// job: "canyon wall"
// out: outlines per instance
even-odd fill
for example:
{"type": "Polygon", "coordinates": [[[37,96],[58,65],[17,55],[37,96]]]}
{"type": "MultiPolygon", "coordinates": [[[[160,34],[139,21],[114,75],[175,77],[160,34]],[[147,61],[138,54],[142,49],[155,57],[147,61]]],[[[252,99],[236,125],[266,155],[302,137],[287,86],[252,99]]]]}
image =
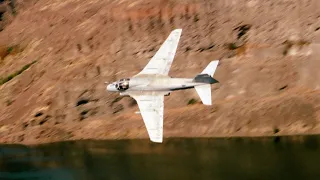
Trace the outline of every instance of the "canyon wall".
{"type": "Polygon", "coordinates": [[[56,0],[17,0],[1,2],[0,9],[2,13],[0,40],[0,127],[0,142],[38,143],[61,140],[84,139],[147,138],[148,136],[140,114],[133,114],[139,109],[133,99],[106,92],[104,82],[110,82],[136,74],[144,67],[173,29],[178,28],[183,29],[177,52],[169,74],[174,77],[193,77],[203,69],[211,60],[220,59],[220,63],[214,77],[221,83],[212,85],[212,94],[213,106],[204,106],[193,89],[173,93],[165,98],[164,137],[191,136],[206,137],[225,136],[252,136],[319,133],[319,100],[320,75],[318,70],[319,64],[320,2],[317,0],[219,0],[215,1],[203,0],[155,0],[143,1],[97,0],[85,1],[69,0],[64,2],[56,0]]]}

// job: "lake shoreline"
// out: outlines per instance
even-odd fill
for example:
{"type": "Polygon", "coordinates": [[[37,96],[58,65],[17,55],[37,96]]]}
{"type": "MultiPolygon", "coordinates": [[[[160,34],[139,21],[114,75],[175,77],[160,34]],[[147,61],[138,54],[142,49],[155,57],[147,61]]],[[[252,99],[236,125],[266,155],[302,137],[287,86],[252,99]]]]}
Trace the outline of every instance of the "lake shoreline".
{"type": "MultiPolygon", "coordinates": [[[[265,141],[265,140],[270,141],[274,141],[276,142],[281,140],[279,139],[285,139],[291,141],[302,141],[311,137],[311,138],[319,136],[320,138],[320,133],[312,133],[308,134],[290,134],[268,135],[258,135],[242,136],[238,135],[220,136],[196,136],[192,137],[188,136],[174,137],[165,137],[162,144],[166,143],[166,141],[169,141],[181,139],[214,139],[219,140],[226,139],[237,140],[241,139],[242,140],[265,141]]],[[[0,145],[23,145],[33,147],[40,146],[48,144],[51,144],[67,142],[98,141],[144,141],[146,140],[152,143],[148,138],[81,138],[79,139],[55,140],[52,141],[48,140],[49,141],[32,142],[10,143],[0,143],[0,145]]],[[[153,144],[157,144],[159,143],[155,143],[153,144]]]]}

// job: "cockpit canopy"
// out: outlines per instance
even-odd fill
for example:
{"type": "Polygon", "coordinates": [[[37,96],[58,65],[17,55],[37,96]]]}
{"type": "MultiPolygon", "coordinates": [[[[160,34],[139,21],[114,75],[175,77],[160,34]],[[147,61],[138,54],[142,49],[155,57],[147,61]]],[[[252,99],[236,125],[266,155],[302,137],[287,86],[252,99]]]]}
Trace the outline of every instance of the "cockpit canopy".
{"type": "Polygon", "coordinates": [[[120,80],[116,82],[115,87],[118,89],[116,90],[122,91],[127,90],[129,87],[129,83],[130,79],[128,78],[123,78],[125,79],[120,79],[120,80]]]}

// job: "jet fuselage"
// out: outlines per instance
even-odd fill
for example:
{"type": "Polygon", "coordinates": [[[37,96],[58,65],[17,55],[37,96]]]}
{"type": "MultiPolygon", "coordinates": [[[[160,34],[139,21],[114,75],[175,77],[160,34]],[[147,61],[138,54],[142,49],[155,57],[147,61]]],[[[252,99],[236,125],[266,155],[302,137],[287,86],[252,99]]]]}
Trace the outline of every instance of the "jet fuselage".
{"type": "Polygon", "coordinates": [[[144,91],[168,91],[168,92],[177,90],[193,88],[194,86],[206,84],[208,83],[196,82],[194,82],[194,79],[190,78],[172,78],[168,76],[150,75],[138,75],[128,79],[124,79],[128,85],[127,88],[120,89],[116,86],[120,86],[121,81],[117,81],[112,83],[107,86],[107,90],[113,92],[121,92],[128,91],[132,92],[135,91],[139,92],[144,91]]]}

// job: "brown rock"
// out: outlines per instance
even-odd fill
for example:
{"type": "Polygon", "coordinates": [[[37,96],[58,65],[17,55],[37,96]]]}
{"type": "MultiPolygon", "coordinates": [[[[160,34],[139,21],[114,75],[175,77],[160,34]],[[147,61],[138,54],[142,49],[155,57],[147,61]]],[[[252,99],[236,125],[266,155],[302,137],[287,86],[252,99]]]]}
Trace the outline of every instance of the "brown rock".
{"type": "Polygon", "coordinates": [[[0,142],[39,143],[71,139],[100,138],[144,138],[148,137],[141,115],[133,113],[139,109],[130,97],[114,102],[119,96],[105,91],[104,81],[111,82],[124,77],[129,77],[137,73],[144,67],[173,29],[182,27],[183,31],[174,62],[169,75],[175,77],[193,77],[203,69],[211,60],[222,59],[214,77],[221,82],[212,86],[212,98],[214,105],[209,108],[200,104],[188,105],[188,101],[193,98],[200,101],[194,90],[175,92],[165,99],[164,137],[185,136],[246,136],[319,133],[319,94],[317,90],[320,86],[316,46],[312,44],[319,35],[319,1],[282,0],[276,1],[249,0],[229,1],[190,0],[180,1],[172,0],[128,1],[98,0],[93,3],[89,1],[59,1],[38,0],[36,4],[32,1],[18,1],[15,5],[17,12],[16,16],[10,16],[3,29],[0,33],[0,55],[2,59],[0,66],[0,78],[4,78],[18,71],[26,65],[36,60],[37,62],[9,81],[0,86],[0,142]],[[309,42],[301,49],[285,49],[284,41],[293,39],[298,42],[309,42]],[[13,45],[23,48],[8,56],[7,48],[13,45]],[[40,116],[39,109],[45,109],[40,116]]]}

